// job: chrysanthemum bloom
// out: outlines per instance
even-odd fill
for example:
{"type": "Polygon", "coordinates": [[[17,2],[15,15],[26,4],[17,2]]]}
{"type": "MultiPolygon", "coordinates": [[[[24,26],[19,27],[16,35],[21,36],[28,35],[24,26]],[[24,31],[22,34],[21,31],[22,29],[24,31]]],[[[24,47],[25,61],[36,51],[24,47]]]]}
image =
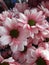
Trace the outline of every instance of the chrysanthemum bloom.
{"type": "MultiPolygon", "coordinates": [[[[49,65],[49,23],[48,23],[46,18],[49,17],[49,10],[47,9],[48,7],[48,5],[46,1],[45,3],[41,5],[40,10],[37,9],[39,8],[28,9],[28,4],[24,3],[16,3],[15,8],[14,6],[13,10],[4,11],[1,15],[0,13],[0,55],[1,53],[0,58],[0,63],[1,61],[0,65],[49,65]],[[7,48],[8,44],[9,46],[7,50],[7,48]]],[[[31,0],[33,1],[35,1],[33,0],[31,0]]],[[[38,0],[35,0],[36,1],[38,0]]]]}
{"type": "Polygon", "coordinates": [[[11,57],[7,59],[4,59],[0,64],[3,65],[21,65],[17,62],[15,62],[15,60],[11,57]]]}
{"type": "Polygon", "coordinates": [[[43,22],[45,18],[45,16],[44,16],[42,11],[40,11],[38,12],[36,8],[31,10],[25,10],[24,14],[21,13],[19,14],[20,18],[18,20],[19,22],[23,24],[23,28],[28,28],[30,32],[30,35],[32,38],[34,38],[34,34],[37,34],[38,33],[38,27],[40,28],[40,27],[42,27],[41,24],[43,25],[45,24],[45,22],[43,22]],[[39,26],[38,26],[39,25],[39,26]]]}
{"type": "Polygon", "coordinates": [[[44,20],[41,25],[37,24],[36,26],[37,26],[40,32],[44,37],[45,38],[49,38],[49,22],[48,24],[47,20],[44,20]]]}
{"type": "Polygon", "coordinates": [[[37,58],[34,64],[32,65],[49,65],[49,58],[48,54],[49,56],[49,51],[46,49],[44,49],[41,47],[37,49],[36,52],[37,58]]]}
{"type": "MultiPolygon", "coordinates": [[[[13,18],[11,19],[7,17],[4,23],[3,22],[3,26],[0,26],[0,37],[1,35],[0,40],[0,44],[3,45],[8,45],[8,44],[12,47],[16,47],[17,48],[19,45],[19,50],[22,50],[24,45],[27,45],[27,40],[26,40],[29,35],[28,30],[25,28],[24,30],[23,28],[16,20],[16,18],[13,18]]],[[[14,50],[14,49],[13,48],[13,50],[14,50]]],[[[15,50],[16,50],[17,49],[15,49],[15,50]]]]}
{"type": "Polygon", "coordinates": [[[31,47],[29,48],[28,49],[25,57],[26,59],[26,63],[31,64],[32,63],[33,64],[36,59],[36,53],[35,55],[36,49],[35,47],[31,47]]]}
{"type": "Polygon", "coordinates": [[[39,31],[38,34],[35,35],[33,41],[34,44],[39,44],[39,43],[44,41],[45,39],[49,39],[49,24],[45,19],[40,26],[39,24],[35,25],[37,26],[39,31]]]}
{"type": "Polygon", "coordinates": [[[30,65],[32,63],[33,64],[36,59],[36,53],[35,55],[36,48],[32,47],[30,47],[24,46],[24,50],[22,51],[18,51],[14,53],[13,54],[13,58],[17,61],[21,63],[23,65],[30,65]]]}
{"type": "Polygon", "coordinates": [[[23,15],[21,12],[19,15],[20,18],[17,20],[19,21],[25,25],[25,26],[28,25],[28,27],[32,27],[31,28],[35,26],[37,22],[38,23],[42,23],[40,22],[43,21],[45,18],[45,16],[44,16],[42,11],[39,11],[39,13],[36,8],[30,10],[29,9],[25,10],[23,15]]]}
{"type": "MultiPolygon", "coordinates": [[[[28,57],[26,58],[26,55],[28,55],[28,53],[31,53],[31,52],[34,53],[36,49],[36,47],[34,46],[32,47],[32,38],[29,37],[29,38],[27,39],[27,42],[29,44],[22,46],[23,49],[22,50],[19,50],[19,47],[18,50],[16,51],[16,48],[15,47],[12,47],[13,50],[13,53],[12,56],[16,61],[19,61],[19,62],[24,64],[26,63],[27,64],[26,61],[29,60],[28,57]],[[30,51],[29,50],[30,49],[30,51]],[[15,51],[14,50],[15,50],[15,51]],[[32,50],[33,50],[33,51],[32,50]],[[27,59],[27,60],[26,60],[27,59]]],[[[31,54],[30,54],[30,59],[33,59],[31,58],[31,54]]],[[[30,63],[28,62],[29,65],[31,63],[31,60],[30,63]]],[[[24,41],[25,42],[25,41],[24,41]]]]}
{"type": "Polygon", "coordinates": [[[43,29],[43,31],[41,31],[37,34],[35,35],[33,40],[32,41],[32,46],[35,46],[37,48],[41,46],[43,46],[45,49],[48,45],[49,47],[48,43],[49,45],[49,35],[48,37],[49,33],[45,31],[45,33],[43,29]]]}

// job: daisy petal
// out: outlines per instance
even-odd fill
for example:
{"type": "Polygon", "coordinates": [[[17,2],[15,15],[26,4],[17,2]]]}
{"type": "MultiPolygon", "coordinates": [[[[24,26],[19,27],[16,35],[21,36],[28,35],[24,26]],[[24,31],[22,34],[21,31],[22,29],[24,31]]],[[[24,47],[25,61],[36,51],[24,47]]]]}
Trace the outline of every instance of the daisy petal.
{"type": "Polygon", "coordinates": [[[7,17],[3,25],[9,28],[12,28],[12,19],[11,19],[7,17]]]}
{"type": "Polygon", "coordinates": [[[0,44],[3,45],[8,45],[11,41],[10,36],[4,35],[0,38],[0,42],[2,42],[0,44]]]}
{"type": "Polygon", "coordinates": [[[3,35],[7,34],[8,32],[5,27],[0,26],[0,36],[3,35]]]}
{"type": "Polygon", "coordinates": [[[26,20],[27,20],[26,16],[24,14],[20,13],[19,15],[21,19],[26,20]]]}

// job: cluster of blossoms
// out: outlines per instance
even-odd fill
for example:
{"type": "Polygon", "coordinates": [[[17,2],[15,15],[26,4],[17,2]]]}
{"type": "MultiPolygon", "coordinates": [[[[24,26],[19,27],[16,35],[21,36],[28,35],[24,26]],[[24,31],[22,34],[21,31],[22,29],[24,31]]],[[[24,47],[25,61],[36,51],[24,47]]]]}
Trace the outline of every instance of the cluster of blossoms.
{"type": "Polygon", "coordinates": [[[16,3],[14,8],[12,10],[4,11],[0,14],[0,65],[49,65],[49,1],[45,2],[42,2],[39,7],[39,4],[38,7],[34,8],[29,9],[31,8],[27,6],[29,5],[25,3],[26,2],[22,3],[16,3]]]}

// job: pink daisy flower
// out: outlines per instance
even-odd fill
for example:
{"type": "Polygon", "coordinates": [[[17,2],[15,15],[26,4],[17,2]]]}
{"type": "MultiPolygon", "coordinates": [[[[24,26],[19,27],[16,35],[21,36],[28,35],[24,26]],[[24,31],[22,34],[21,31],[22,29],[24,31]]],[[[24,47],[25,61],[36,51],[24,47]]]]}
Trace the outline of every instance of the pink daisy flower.
{"type": "Polygon", "coordinates": [[[37,24],[36,25],[41,33],[44,37],[45,39],[46,37],[49,38],[49,23],[45,20],[43,21],[42,21],[41,25],[37,24]]]}
{"type": "Polygon", "coordinates": [[[34,35],[33,43],[35,44],[39,44],[39,43],[44,41],[45,39],[49,39],[49,24],[45,19],[40,25],[38,24],[35,25],[37,26],[39,31],[38,34],[34,35]]]}
{"type": "Polygon", "coordinates": [[[22,14],[22,13],[19,14],[19,17],[21,18],[17,19],[19,22],[22,23],[23,26],[23,28],[28,28],[29,31],[30,32],[30,35],[31,37],[34,38],[34,34],[38,34],[39,31],[39,28],[40,30],[43,30],[44,29],[44,26],[46,26],[47,27],[48,24],[45,25],[44,19],[45,19],[45,16],[44,16],[42,11],[40,11],[38,12],[37,9],[32,9],[32,10],[25,10],[25,12],[24,12],[25,14],[22,14]],[[40,28],[41,28],[41,29],[40,28]]]}
{"type": "Polygon", "coordinates": [[[41,47],[36,50],[37,59],[35,63],[33,64],[36,65],[49,65],[49,58],[48,54],[49,56],[49,51],[46,49],[44,49],[41,47]]]}
{"type": "MultiPolygon", "coordinates": [[[[30,9],[28,6],[28,4],[24,3],[26,2],[22,3],[21,4],[21,0],[19,0],[20,2],[20,3],[16,3],[14,8],[11,10],[5,11],[1,13],[3,14],[0,14],[0,65],[49,65],[49,22],[48,24],[49,16],[49,1],[43,2],[42,0],[41,6],[37,6],[40,8],[34,8],[30,9]]],[[[36,5],[38,4],[34,1],[36,4],[36,5]]]]}
{"type": "MultiPolygon", "coordinates": [[[[3,26],[0,26],[0,31],[1,29],[0,33],[0,37],[1,35],[0,40],[0,44],[3,45],[8,45],[8,44],[12,47],[10,48],[16,47],[14,48],[19,47],[19,50],[22,50],[24,45],[27,45],[27,38],[29,35],[28,30],[25,28],[24,30],[22,26],[21,28],[21,26],[16,20],[16,18],[13,18],[11,19],[7,17],[4,23],[3,22],[3,26]]],[[[14,50],[14,49],[13,48],[13,50],[14,50]]]]}
{"type": "Polygon", "coordinates": [[[36,54],[35,53],[36,49],[33,47],[28,47],[27,49],[27,46],[25,46],[23,51],[18,51],[14,53],[13,54],[13,58],[17,61],[21,63],[23,65],[30,65],[32,63],[33,64],[36,59],[36,54]],[[16,57],[16,55],[17,55],[17,56],[16,57]]]}

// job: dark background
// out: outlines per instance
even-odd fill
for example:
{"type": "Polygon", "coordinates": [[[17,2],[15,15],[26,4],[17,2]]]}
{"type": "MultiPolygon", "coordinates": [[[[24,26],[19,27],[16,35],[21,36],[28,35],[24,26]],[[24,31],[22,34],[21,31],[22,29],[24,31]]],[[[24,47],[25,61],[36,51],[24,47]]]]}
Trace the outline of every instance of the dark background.
{"type": "MultiPolygon", "coordinates": [[[[28,5],[30,8],[35,7],[40,4],[42,1],[45,1],[46,2],[47,0],[28,0],[28,5]]],[[[5,4],[7,5],[8,9],[12,9],[14,6],[16,2],[19,3],[19,0],[4,0],[5,4]]],[[[2,4],[0,3],[0,13],[5,10],[2,8],[2,4]]],[[[23,4],[23,2],[26,2],[26,0],[21,0],[23,4]]],[[[48,1],[49,1],[49,0],[48,1]]]]}

